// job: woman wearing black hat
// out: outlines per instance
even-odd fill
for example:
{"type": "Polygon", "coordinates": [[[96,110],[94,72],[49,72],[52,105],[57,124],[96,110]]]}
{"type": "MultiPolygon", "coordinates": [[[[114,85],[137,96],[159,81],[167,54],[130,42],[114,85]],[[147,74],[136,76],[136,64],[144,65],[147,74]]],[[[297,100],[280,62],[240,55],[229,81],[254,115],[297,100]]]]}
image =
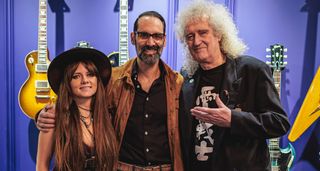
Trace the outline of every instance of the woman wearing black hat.
{"type": "Polygon", "coordinates": [[[39,136],[37,162],[37,170],[48,170],[51,157],[54,152],[55,155],[55,170],[113,170],[117,159],[117,144],[113,127],[112,126],[111,119],[106,107],[105,92],[104,87],[108,84],[111,73],[111,66],[107,57],[101,52],[94,49],[86,48],[74,48],[57,56],[51,63],[48,70],[48,78],[50,85],[54,92],[58,95],[55,112],[56,118],[56,125],[55,130],[47,132],[40,132],[39,136]]]}

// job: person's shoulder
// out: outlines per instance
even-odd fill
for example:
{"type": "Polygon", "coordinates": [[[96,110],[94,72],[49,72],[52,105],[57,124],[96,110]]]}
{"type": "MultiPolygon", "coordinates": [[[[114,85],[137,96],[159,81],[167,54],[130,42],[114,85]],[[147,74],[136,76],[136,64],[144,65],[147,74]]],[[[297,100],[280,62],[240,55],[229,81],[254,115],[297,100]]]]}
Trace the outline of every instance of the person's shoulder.
{"type": "Polygon", "coordinates": [[[259,59],[252,56],[244,55],[245,56],[240,56],[236,58],[235,59],[236,62],[239,67],[251,68],[254,69],[269,68],[269,66],[264,62],[260,60],[259,59]]]}
{"type": "Polygon", "coordinates": [[[184,78],[179,72],[175,71],[175,73],[177,76],[177,82],[178,84],[182,84],[184,80],[184,78]]]}
{"type": "Polygon", "coordinates": [[[182,83],[184,78],[183,77],[180,73],[170,68],[169,67],[169,71],[168,69],[167,72],[169,75],[174,75],[174,77],[177,83],[182,83]]]}
{"type": "Polygon", "coordinates": [[[122,65],[117,67],[113,67],[112,70],[112,76],[113,78],[117,78],[127,72],[131,72],[133,63],[134,62],[134,58],[131,59],[122,65]]]}
{"type": "Polygon", "coordinates": [[[184,79],[182,75],[178,72],[174,70],[168,65],[162,61],[162,66],[163,64],[166,73],[169,77],[169,79],[173,80],[177,83],[175,84],[182,84],[182,83],[184,79]]]}
{"type": "Polygon", "coordinates": [[[113,76],[118,75],[123,72],[123,66],[119,66],[117,67],[113,67],[112,70],[112,74],[113,76]]]}

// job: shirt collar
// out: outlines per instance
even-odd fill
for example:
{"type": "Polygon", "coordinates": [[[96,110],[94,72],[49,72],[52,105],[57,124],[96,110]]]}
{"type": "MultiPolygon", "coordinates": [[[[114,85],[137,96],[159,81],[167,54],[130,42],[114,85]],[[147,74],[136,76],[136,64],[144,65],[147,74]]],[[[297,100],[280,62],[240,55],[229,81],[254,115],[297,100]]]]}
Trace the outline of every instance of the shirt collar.
{"type": "MultiPolygon", "coordinates": [[[[160,79],[162,79],[163,81],[165,74],[166,76],[166,70],[165,70],[163,61],[160,59],[159,60],[160,75],[160,79]]],[[[136,79],[138,75],[138,67],[137,60],[135,60],[133,64],[132,72],[131,76],[134,80],[135,77],[136,79]]]]}

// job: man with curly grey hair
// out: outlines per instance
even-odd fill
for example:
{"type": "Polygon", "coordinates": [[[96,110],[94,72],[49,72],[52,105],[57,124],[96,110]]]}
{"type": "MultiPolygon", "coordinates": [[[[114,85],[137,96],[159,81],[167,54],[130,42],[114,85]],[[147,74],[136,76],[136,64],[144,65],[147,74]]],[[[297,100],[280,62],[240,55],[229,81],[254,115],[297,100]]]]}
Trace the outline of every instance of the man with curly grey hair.
{"type": "Polygon", "coordinates": [[[180,132],[185,166],[185,170],[205,170],[232,171],[236,170],[251,171],[263,171],[272,169],[266,139],[282,136],[289,130],[290,126],[287,116],[280,103],[279,96],[273,82],[272,73],[269,66],[255,58],[247,56],[241,56],[247,47],[238,36],[238,32],[230,14],[224,6],[203,0],[197,0],[179,12],[176,25],[177,34],[185,47],[186,59],[182,69],[185,80],[183,86],[183,99],[181,103],[183,109],[180,113],[180,132]]]}

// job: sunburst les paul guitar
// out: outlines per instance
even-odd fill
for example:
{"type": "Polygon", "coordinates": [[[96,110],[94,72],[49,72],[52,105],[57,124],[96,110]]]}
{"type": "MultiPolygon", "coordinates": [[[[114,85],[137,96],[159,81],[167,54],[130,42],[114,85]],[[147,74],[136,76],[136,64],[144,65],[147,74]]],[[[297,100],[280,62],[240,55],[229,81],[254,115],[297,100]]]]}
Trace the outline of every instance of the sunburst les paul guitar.
{"type": "Polygon", "coordinates": [[[46,0],[39,0],[39,8],[38,31],[38,51],[33,51],[28,54],[25,59],[25,63],[28,71],[29,71],[29,76],[21,88],[19,94],[19,103],[20,107],[24,114],[31,118],[34,118],[36,113],[43,108],[45,104],[55,101],[56,97],[54,93],[51,89],[47,80],[47,71],[50,61],[48,58],[47,41],[47,4],[46,0]]]}
{"type": "MultiPolygon", "coordinates": [[[[294,159],[295,155],[295,151],[292,145],[289,143],[288,147],[284,149],[281,149],[279,145],[280,139],[281,138],[274,138],[269,140],[269,148],[271,163],[271,170],[274,171],[288,171],[290,168],[294,159]]],[[[286,51],[286,49],[284,49],[283,45],[278,44],[270,45],[270,49],[267,49],[267,51],[271,51],[271,55],[267,55],[267,58],[271,58],[271,59],[270,63],[268,60],[267,64],[272,68],[273,72],[274,83],[279,95],[281,94],[281,72],[284,68],[287,63],[288,62],[284,62],[284,57],[285,59],[286,55],[284,55],[284,51],[286,51]]]]}

